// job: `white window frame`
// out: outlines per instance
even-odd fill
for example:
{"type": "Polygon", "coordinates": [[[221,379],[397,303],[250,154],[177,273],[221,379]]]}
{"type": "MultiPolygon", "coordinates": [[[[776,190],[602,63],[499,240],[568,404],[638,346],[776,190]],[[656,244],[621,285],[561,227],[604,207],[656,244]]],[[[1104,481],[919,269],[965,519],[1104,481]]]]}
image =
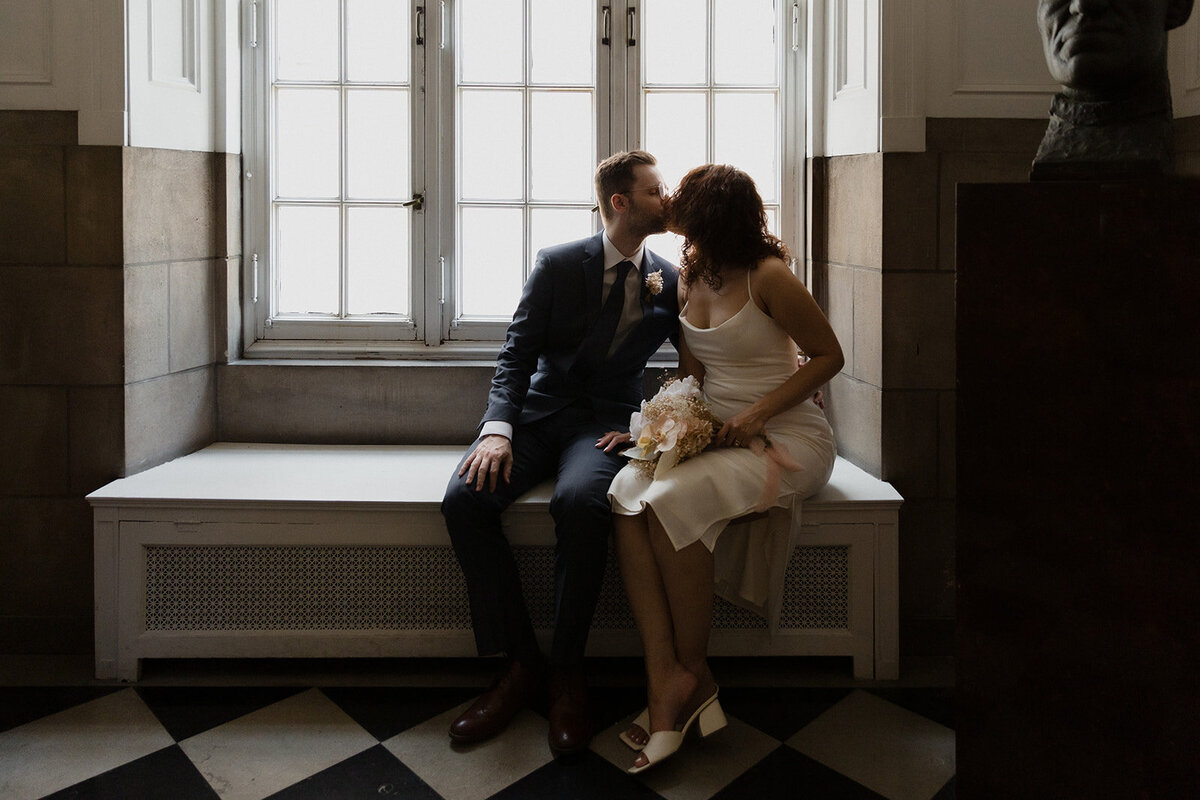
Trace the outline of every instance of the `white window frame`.
{"type": "MultiPolygon", "coordinates": [[[[410,0],[411,36],[418,34],[417,9],[421,9],[425,45],[413,45],[410,67],[411,97],[425,96],[425,102],[412,102],[412,191],[424,197],[424,209],[412,215],[412,323],[347,320],[308,322],[270,319],[270,166],[267,159],[271,128],[269,86],[272,40],[265,33],[271,0],[243,0],[243,219],[244,223],[242,319],[246,358],[369,358],[463,360],[494,357],[502,344],[507,321],[465,321],[453,319],[459,287],[455,286],[455,80],[454,0],[410,0]]],[[[612,152],[640,147],[641,0],[595,0],[597,38],[607,31],[611,45],[597,44],[597,161],[612,152]],[[638,30],[636,45],[628,46],[630,20],[638,30]]],[[[777,46],[781,61],[781,172],[779,233],[793,251],[803,277],[806,95],[805,4],[796,0],[777,0],[777,46]]],[[[535,254],[525,253],[526,276],[535,254]]]]}

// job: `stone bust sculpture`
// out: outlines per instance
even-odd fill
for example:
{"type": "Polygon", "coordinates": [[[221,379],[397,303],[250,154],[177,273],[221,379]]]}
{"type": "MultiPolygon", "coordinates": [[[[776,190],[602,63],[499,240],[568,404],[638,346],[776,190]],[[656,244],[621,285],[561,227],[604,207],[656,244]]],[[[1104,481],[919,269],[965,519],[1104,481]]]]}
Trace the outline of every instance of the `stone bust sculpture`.
{"type": "Polygon", "coordinates": [[[1032,179],[1077,179],[1172,172],[1173,165],[1171,96],[1167,70],[1167,32],[1187,22],[1195,0],[1038,0],[1038,22],[1050,74],[1063,85],[1063,91],[1054,97],[1048,128],[1034,160],[1032,179]]]}

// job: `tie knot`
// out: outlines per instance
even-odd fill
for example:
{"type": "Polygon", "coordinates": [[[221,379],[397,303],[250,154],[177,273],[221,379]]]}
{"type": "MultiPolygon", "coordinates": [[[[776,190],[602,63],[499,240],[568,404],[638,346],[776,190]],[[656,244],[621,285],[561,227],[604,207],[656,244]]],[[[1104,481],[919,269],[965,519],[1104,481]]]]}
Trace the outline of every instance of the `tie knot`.
{"type": "Polygon", "coordinates": [[[616,273],[616,281],[619,283],[625,279],[634,265],[631,261],[626,260],[618,263],[615,267],[616,273]]]}

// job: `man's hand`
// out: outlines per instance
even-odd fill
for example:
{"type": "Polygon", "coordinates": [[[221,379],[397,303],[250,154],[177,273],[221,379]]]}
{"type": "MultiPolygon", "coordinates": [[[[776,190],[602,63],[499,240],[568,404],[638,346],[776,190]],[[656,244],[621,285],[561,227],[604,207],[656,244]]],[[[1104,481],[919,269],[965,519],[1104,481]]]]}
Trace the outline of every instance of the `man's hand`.
{"type": "Polygon", "coordinates": [[[475,483],[475,491],[481,491],[486,480],[489,491],[494,492],[497,486],[497,479],[502,476],[506,484],[510,481],[513,464],[512,442],[505,436],[493,434],[484,437],[464,461],[458,473],[461,478],[465,473],[467,485],[475,483]]]}
{"type": "Polygon", "coordinates": [[[631,436],[628,432],[610,431],[602,436],[596,443],[596,448],[601,448],[606,452],[610,452],[616,447],[631,441],[631,436]]]}

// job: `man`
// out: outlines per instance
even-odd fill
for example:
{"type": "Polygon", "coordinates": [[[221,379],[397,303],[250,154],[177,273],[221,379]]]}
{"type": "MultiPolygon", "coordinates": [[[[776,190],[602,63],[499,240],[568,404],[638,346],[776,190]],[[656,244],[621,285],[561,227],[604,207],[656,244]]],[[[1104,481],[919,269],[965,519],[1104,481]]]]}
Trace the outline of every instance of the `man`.
{"type": "Polygon", "coordinates": [[[505,673],[452,724],[449,735],[456,744],[480,741],[500,732],[549,680],[549,743],[556,755],[585,749],[592,734],[582,670],[585,645],[604,572],[610,528],[607,487],[624,461],[605,432],[625,429],[643,397],[643,372],[648,359],[667,338],[677,336],[677,268],[643,247],[645,237],[664,230],[665,189],[653,156],[640,150],[615,154],[600,163],[595,172],[596,192],[604,230],[595,236],[539,251],[500,353],[479,437],[450,480],[441,508],[467,584],[479,655],[504,654],[509,658],[505,673]],[[550,507],[556,529],[554,636],[548,664],[539,649],[521,591],[516,564],[500,523],[501,512],[526,491],[550,476],[558,479],[550,507]]]}
{"type": "Polygon", "coordinates": [[[1185,23],[1195,0],[1038,0],[1038,22],[1050,75],[1063,84],[1064,91],[1054,97],[1048,129],[1034,161],[1033,178],[1089,178],[1116,174],[1169,172],[1173,169],[1171,96],[1167,70],[1167,32],[1185,23]]]}

